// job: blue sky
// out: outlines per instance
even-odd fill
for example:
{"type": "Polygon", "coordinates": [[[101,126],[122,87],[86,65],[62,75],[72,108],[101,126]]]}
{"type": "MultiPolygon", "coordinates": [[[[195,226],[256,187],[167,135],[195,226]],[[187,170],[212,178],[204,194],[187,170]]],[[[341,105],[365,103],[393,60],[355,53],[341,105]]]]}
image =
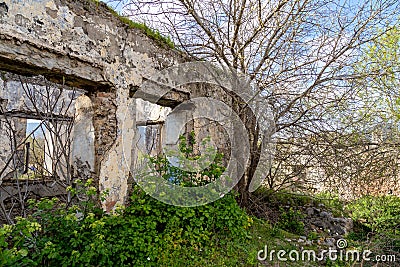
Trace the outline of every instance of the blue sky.
{"type": "Polygon", "coordinates": [[[119,13],[121,14],[122,8],[126,3],[127,2],[126,0],[116,1],[110,1],[112,2],[105,0],[100,0],[103,2],[107,4],[119,13]]]}
{"type": "MultiPolygon", "coordinates": [[[[34,131],[39,125],[41,121],[40,120],[28,119],[27,122],[26,135],[28,135],[34,131]]],[[[35,137],[44,137],[44,135],[43,130],[39,129],[38,128],[34,134],[35,137]]]]}

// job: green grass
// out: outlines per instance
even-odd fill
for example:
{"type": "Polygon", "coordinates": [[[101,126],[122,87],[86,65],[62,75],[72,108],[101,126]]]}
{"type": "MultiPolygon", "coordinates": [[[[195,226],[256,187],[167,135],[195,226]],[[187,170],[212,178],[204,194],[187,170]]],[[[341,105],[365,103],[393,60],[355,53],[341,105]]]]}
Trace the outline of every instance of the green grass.
{"type": "MultiPolygon", "coordinates": [[[[267,245],[269,251],[273,249],[289,251],[294,249],[301,252],[301,247],[318,252],[321,247],[314,242],[310,247],[296,242],[300,235],[283,230],[277,223],[275,226],[264,220],[257,219],[253,217],[253,221],[252,225],[249,229],[248,237],[243,240],[216,237],[200,251],[192,248],[184,247],[173,248],[165,252],[159,266],[191,266],[198,267],[202,266],[206,267],[217,266],[316,266],[337,267],[360,266],[353,262],[328,261],[324,262],[303,261],[295,262],[279,262],[276,257],[274,261],[261,262],[257,260],[257,253],[267,245]]],[[[363,224],[355,220],[354,231],[345,236],[350,248],[365,249],[372,249],[375,254],[396,254],[398,247],[398,237],[394,236],[375,236],[367,242],[366,237],[371,230],[363,224]]],[[[320,204],[324,204],[326,209],[336,213],[339,216],[344,214],[350,216],[345,210],[345,204],[334,195],[322,194],[315,196],[300,195],[290,194],[286,192],[279,192],[268,198],[276,205],[289,205],[300,206],[310,204],[316,205],[320,204]]],[[[307,239],[316,241],[326,235],[313,232],[307,236],[307,239]]]]}
{"type": "MultiPolygon", "coordinates": [[[[250,235],[244,240],[220,239],[216,238],[210,241],[210,244],[202,248],[201,251],[197,249],[189,249],[186,247],[179,247],[166,251],[159,262],[160,266],[189,266],[193,267],[232,266],[243,266],[247,267],[258,266],[273,266],[278,263],[276,256],[273,262],[267,261],[263,263],[257,259],[258,250],[263,250],[267,244],[268,249],[283,250],[288,251],[294,249],[299,250],[299,246],[296,246],[294,242],[289,242],[285,239],[297,240],[298,236],[277,228],[273,228],[270,224],[262,220],[255,219],[249,230],[250,235]]],[[[279,266],[319,266],[314,262],[291,262],[286,265],[281,261],[279,266]]]]}

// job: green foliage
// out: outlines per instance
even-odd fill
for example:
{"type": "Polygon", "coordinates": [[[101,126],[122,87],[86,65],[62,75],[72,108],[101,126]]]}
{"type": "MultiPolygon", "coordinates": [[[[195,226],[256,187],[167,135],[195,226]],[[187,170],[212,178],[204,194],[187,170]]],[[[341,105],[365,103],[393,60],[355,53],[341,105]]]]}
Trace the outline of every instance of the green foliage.
{"type": "Polygon", "coordinates": [[[77,180],[75,185],[78,189],[69,188],[73,197],[76,193],[83,193],[87,199],[68,207],[56,198],[50,199],[43,199],[39,201],[29,200],[30,208],[34,213],[27,218],[18,218],[17,222],[13,225],[4,225],[0,232],[0,253],[0,266],[40,266],[45,265],[50,266],[54,265],[61,266],[73,266],[93,261],[98,253],[97,248],[103,246],[105,241],[101,238],[102,230],[102,221],[103,211],[97,207],[92,200],[97,190],[91,185],[92,180],[84,182],[77,180]]]}
{"type": "Polygon", "coordinates": [[[181,208],[162,203],[148,196],[140,188],[136,187],[129,206],[124,209],[119,209],[113,214],[105,214],[91,205],[77,205],[67,208],[57,205],[58,201],[54,199],[45,199],[38,202],[31,202],[37,210],[34,215],[26,219],[20,218],[15,225],[4,225],[0,231],[0,262],[2,266],[114,266],[156,266],[167,258],[171,260],[168,253],[176,249],[199,251],[213,243],[218,235],[219,245],[224,245],[232,240],[243,240],[247,235],[247,230],[251,225],[252,221],[238,206],[233,195],[228,195],[212,204],[194,208],[181,208]]]}
{"type": "Polygon", "coordinates": [[[335,193],[329,192],[321,192],[316,195],[316,199],[319,203],[323,204],[331,211],[334,216],[339,217],[345,216],[347,213],[344,207],[345,207],[345,203],[341,200],[339,199],[339,195],[335,193]]]}
{"type": "Polygon", "coordinates": [[[310,231],[307,237],[309,241],[310,240],[317,240],[319,237],[318,233],[314,232],[315,231],[310,231]]]}
{"type": "Polygon", "coordinates": [[[399,255],[400,251],[400,198],[395,196],[365,196],[347,205],[347,209],[351,210],[352,217],[354,221],[354,231],[346,237],[350,240],[355,240],[367,247],[372,248],[374,255],[399,255]]]}
{"type": "Polygon", "coordinates": [[[355,72],[362,77],[358,82],[360,86],[359,97],[363,100],[364,108],[358,108],[358,116],[362,116],[374,123],[397,123],[400,118],[400,96],[397,89],[400,85],[399,80],[400,52],[400,29],[397,27],[389,27],[385,30],[379,29],[376,31],[380,34],[380,37],[370,42],[364,50],[361,58],[355,66],[355,72]],[[366,78],[365,74],[370,74],[366,78]]]}
{"type": "Polygon", "coordinates": [[[368,227],[372,229],[373,232],[385,232],[385,233],[394,231],[398,233],[400,229],[400,198],[395,196],[365,196],[347,205],[347,209],[351,211],[352,217],[353,219],[361,222],[368,227]]]}
{"type": "Polygon", "coordinates": [[[194,145],[196,145],[194,133],[192,131],[187,139],[183,136],[179,136],[179,149],[181,153],[177,155],[170,153],[167,156],[175,156],[180,164],[184,161],[195,161],[200,165],[208,166],[198,170],[194,169],[191,171],[186,169],[191,167],[186,164],[184,169],[174,166],[170,163],[165,155],[161,155],[149,158],[151,163],[155,166],[155,169],[161,177],[174,184],[186,187],[203,186],[219,179],[225,170],[223,163],[223,154],[218,152],[212,147],[208,145],[210,140],[209,138],[202,139],[202,146],[206,148],[206,156],[194,154],[194,145]],[[209,161],[213,154],[215,156],[212,161],[209,161]]]}
{"type": "Polygon", "coordinates": [[[358,221],[354,221],[353,225],[353,229],[352,232],[348,233],[347,237],[345,237],[349,240],[360,241],[367,241],[369,236],[372,231],[372,229],[358,221]]]}
{"type": "Polygon", "coordinates": [[[392,27],[384,32],[381,30],[379,31],[382,35],[371,43],[364,51],[364,56],[367,61],[361,62],[359,67],[372,73],[381,73],[380,77],[369,81],[371,85],[379,86],[382,91],[399,84],[396,77],[398,77],[398,65],[400,61],[400,29],[397,27],[392,27]]]}
{"type": "Polygon", "coordinates": [[[304,223],[300,220],[304,219],[304,214],[301,213],[301,211],[295,210],[291,207],[287,210],[285,210],[282,208],[280,209],[281,211],[280,219],[277,225],[281,228],[292,233],[299,234],[304,234],[304,223]]]}
{"type": "Polygon", "coordinates": [[[156,200],[145,194],[140,188],[136,187],[134,194],[132,196],[132,204],[126,208],[126,213],[135,217],[140,216],[144,220],[148,218],[157,223],[157,229],[161,229],[165,235],[164,238],[167,242],[176,246],[187,245],[198,247],[207,243],[214,233],[222,236],[238,238],[244,238],[247,234],[246,230],[251,224],[249,217],[238,207],[233,194],[228,194],[223,198],[211,204],[192,208],[180,207],[165,204],[156,200]]]}
{"type": "MultiPolygon", "coordinates": [[[[15,225],[4,225],[0,230],[0,266],[161,266],[180,265],[179,260],[170,256],[184,254],[182,261],[191,259],[191,256],[196,255],[200,258],[205,254],[211,256],[217,253],[211,249],[216,244],[221,247],[229,246],[234,254],[238,244],[249,237],[248,231],[254,221],[237,205],[234,194],[228,194],[219,200],[207,205],[190,208],[179,207],[165,204],[149,196],[139,187],[135,185],[129,204],[126,208],[117,208],[113,214],[106,214],[96,204],[97,189],[92,186],[92,179],[87,181],[76,180],[74,186],[67,188],[73,198],[80,199],[74,204],[66,205],[61,203],[56,199],[43,199],[39,201],[29,201],[33,214],[27,218],[18,220],[15,225]]],[[[217,175],[210,166],[207,175],[217,175]]],[[[188,173],[182,172],[180,176],[185,177],[188,173]]],[[[162,162],[156,160],[163,169],[162,162]]]]}

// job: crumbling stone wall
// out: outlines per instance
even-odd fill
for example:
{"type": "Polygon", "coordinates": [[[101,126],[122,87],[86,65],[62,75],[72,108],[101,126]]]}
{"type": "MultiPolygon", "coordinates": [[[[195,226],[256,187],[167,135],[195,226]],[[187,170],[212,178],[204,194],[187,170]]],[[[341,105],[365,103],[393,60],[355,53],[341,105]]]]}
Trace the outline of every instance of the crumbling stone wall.
{"type": "MultiPolygon", "coordinates": [[[[104,4],[88,0],[73,1],[69,0],[39,0],[33,1],[11,0],[0,0],[4,10],[0,15],[1,42],[0,47],[0,67],[12,71],[29,74],[41,74],[50,79],[61,83],[91,91],[102,91],[106,92],[120,88],[127,90],[139,86],[144,78],[149,77],[159,70],[183,60],[182,54],[161,46],[149,38],[141,30],[130,28],[111,13],[104,4]]],[[[165,98],[160,103],[167,104],[175,99],[165,98]]]]}
{"type": "Polygon", "coordinates": [[[95,140],[95,150],[96,158],[95,163],[94,170],[98,173],[100,169],[100,164],[109,150],[110,150],[114,143],[117,137],[117,122],[116,113],[117,109],[116,98],[115,92],[109,93],[101,92],[97,92],[90,95],[90,98],[92,102],[94,112],[93,117],[93,125],[96,133],[95,140]]]}

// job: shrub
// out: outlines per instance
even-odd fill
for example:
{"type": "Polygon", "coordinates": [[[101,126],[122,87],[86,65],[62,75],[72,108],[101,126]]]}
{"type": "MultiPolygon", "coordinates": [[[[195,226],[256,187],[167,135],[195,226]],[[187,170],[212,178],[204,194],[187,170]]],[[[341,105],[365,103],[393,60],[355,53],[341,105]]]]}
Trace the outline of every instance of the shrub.
{"type": "Polygon", "coordinates": [[[160,202],[148,196],[140,188],[136,187],[129,206],[124,209],[120,209],[113,214],[105,214],[93,208],[85,209],[78,205],[67,208],[55,205],[59,202],[55,199],[45,199],[34,204],[37,210],[34,216],[24,219],[20,218],[15,225],[4,225],[0,231],[0,266],[79,266],[83,265],[92,266],[109,266],[113,265],[122,266],[130,265],[139,266],[153,266],[167,256],[162,252],[177,248],[184,248],[198,250],[211,243],[213,237],[218,236],[224,240],[234,239],[239,240],[246,237],[248,228],[251,222],[247,216],[238,206],[232,194],[227,195],[222,199],[208,205],[192,208],[175,207],[160,202]]]}
{"type": "Polygon", "coordinates": [[[304,223],[300,220],[304,219],[304,214],[301,213],[301,211],[295,210],[291,207],[287,210],[285,210],[282,208],[280,209],[281,211],[280,219],[277,226],[283,229],[292,233],[299,234],[304,234],[304,223]]]}
{"type": "Polygon", "coordinates": [[[369,246],[372,246],[372,251],[377,255],[396,255],[397,258],[400,254],[400,198],[395,196],[365,196],[347,205],[347,209],[351,211],[353,219],[355,220],[355,231],[348,236],[349,239],[358,240],[370,242],[369,246]]]}
{"type": "Polygon", "coordinates": [[[161,155],[149,158],[150,163],[154,166],[155,171],[166,180],[176,185],[186,187],[203,186],[217,180],[222,175],[225,170],[223,163],[223,154],[216,151],[217,150],[209,145],[210,141],[210,138],[206,138],[202,140],[201,145],[205,151],[204,155],[199,155],[194,152],[194,147],[196,143],[193,130],[189,136],[188,140],[183,136],[179,136],[179,147],[180,153],[176,153],[175,151],[168,151],[166,155],[175,157],[176,160],[179,165],[185,166],[185,169],[174,166],[170,163],[165,155],[161,155]],[[185,161],[190,163],[195,161],[199,166],[203,165],[204,166],[200,171],[189,164],[185,163],[185,161]]]}
{"type": "Polygon", "coordinates": [[[360,221],[364,224],[370,228],[375,232],[385,232],[395,230],[399,231],[400,223],[400,198],[395,196],[365,196],[347,205],[347,209],[351,211],[353,219],[360,221]]]}
{"type": "Polygon", "coordinates": [[[334,216],[339,217],[345,216],[348,214],[347,213],[344,208],[345,206],[345,202],[340,199],[338,194],[337,193],[327,192],[321,192],[316,195],[316,200],[321,203],[325,205],[333,214],[334,216]]]}
{"type": "MultiPolygon", "coordinates": [[[[179,207],[165,204],[149,196],[138,186],[134,186],[132,195],[128,204],[125,208],[119,207],[111,214],[106,214],[96,204],[96,189],[91,185],[92,179],[85,182],[79,180],[75,181],[75,186],[67,188],[72,196],[79,196],[80,201],[66,205],[61,203],[56,198],[37,201],[29,201],[33,214],[27,218],[19,218],[14,225],[4,225],[0,230],[0,266],[158,266],[171,258],[170,252],[176,250],[198,252],[205,248],[224,244],[233,240],[239,242],[248,236],[247,232],[253,220],[240,208],[236,202],[234,194],[230,193],[210,204],[191,208],[179,207]]],[[[217,178],[221,168],[217,161],[202,173],[217,178]]],[[[180,175],[181,179],[192,174],[181,171],[180,175]]],[[[161,166],[167,176],[169,169],[161,166]]]]}

